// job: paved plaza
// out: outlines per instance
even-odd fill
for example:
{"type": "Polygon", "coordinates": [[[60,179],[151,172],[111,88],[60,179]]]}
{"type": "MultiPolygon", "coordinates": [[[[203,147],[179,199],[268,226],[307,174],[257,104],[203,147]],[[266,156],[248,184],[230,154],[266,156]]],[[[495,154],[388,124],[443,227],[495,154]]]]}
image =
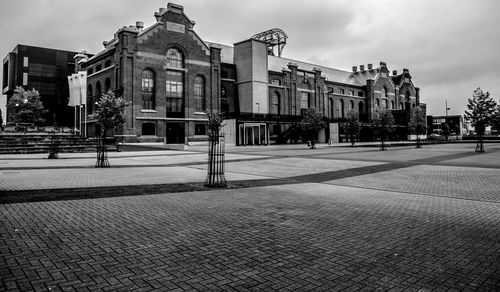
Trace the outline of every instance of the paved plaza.
{"type": "Polygon", "coordinates": [[[126,151],[109,153],[110,168],[95,169],[95,153],[60,154],[60,159],[48,160],[46,154],[18,155],[0,155],[0,291],[334,291],[500,291],[500,143],[485,143],[486,153],[474,153],[474,143],[426,145],[419,150],[411,146],[393,147],[381,152],[377,147],[331,147],[321,144],[314,151],[303,145],[244,147],[228,147],[226,154],[226,176],[229,188],[213,189],[203,187],[206,171],[207,154],[205,147],[192,147],[185,151],[158,149],[151,151],[126,151]]]}

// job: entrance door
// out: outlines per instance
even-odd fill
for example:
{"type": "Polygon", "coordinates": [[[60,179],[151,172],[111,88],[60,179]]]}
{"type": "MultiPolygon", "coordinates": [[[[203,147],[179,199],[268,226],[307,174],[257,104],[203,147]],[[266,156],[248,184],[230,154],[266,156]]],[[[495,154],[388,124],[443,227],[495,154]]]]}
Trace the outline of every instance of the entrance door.
{"type": "Polygon", "coordinates": [[[185,144],[184,123],[169,123],[171,122],[167,123],[166,132],[166,143],[169,144],[185,144]]]}

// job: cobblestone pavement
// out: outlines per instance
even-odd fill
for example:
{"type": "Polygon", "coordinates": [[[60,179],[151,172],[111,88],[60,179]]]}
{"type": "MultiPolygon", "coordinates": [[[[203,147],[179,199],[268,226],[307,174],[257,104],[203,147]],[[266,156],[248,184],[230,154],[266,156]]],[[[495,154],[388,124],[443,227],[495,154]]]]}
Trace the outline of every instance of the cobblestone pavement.
{"type": "MultiPolygon", "coordinates": [[[[266,180],[271,185],[232,189],[134,196],[8,204],[0,204],[0,291],[96,291],[158,290],[163,291],[433,291],[500,291],[500,166],[489,161],[500,161],[499,144],[487,145],[487,153],[478,155],[464,145],[428,146],[422,149],[403,148],[384,151],[357,148],[352,151],[325,148],[307,152],[297,148],[300,158],[293,157],[293,149],[245,149],[245,157],[235,154],[229,173],[247,179],[266,180]]],[[[114,184],[119,172],[134,173],[145,181],[166,175],[155,172],[169,171],[171,182],[204,172],[200,162],[193,158],[180,167],[181,160],[169,166],[144,167],[125,163],[125,159],[141,162],[139,157],[132,158],[124,153],[121,167],[96,172],[90,181],[114,184]]],[[[44,172],[58,172],[59,177],[70,171],[76,172],[66,181],[75,181],[77,173],[86,178],[85,167],[50,169],[1,168],[2,182],[10,171],[32,172],[23,179],[36,181],[44,172]]],[[[128,176],[128,188],[134,188],[132,176],[128,176]]],[[[156,153],[142,157],[151,160],[156,153]]]]}

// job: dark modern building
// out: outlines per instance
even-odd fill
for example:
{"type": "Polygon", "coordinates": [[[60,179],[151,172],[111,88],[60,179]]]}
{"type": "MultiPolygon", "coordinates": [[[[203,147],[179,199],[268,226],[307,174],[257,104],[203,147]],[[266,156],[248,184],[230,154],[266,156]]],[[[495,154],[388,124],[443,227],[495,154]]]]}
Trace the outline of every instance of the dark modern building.
{"type": "Polygon", "coordinates": [[[448,125],[451,136],[461,139],[463,135],[469,133],[469,128],[462,115],[442,115],[440,116],[427,116],[427,123],[429,128],[428,133],[442,134],[443,125],[446,124],[448,125]]]}
{"type": "MultiPolygon", "coordinates": [[[[157,22],[145,28],[143,22],[121,28],[116,32],[111,40],[104,42],[104,50],[89,58],[77,58],[79,70],[86,70],[88,75],[87,102],[89,115],[96,110],[92,106],[103,91],[112,90],[131,104],[126,110],[126,124],[114,134],[126,141],[165,141],[169,143],[191,144],[206,140],[207,134],[205,109],[211,108],[222,111],[226,117],[226,124],[223,129],[227,143],[239,145],[252,145],[274,143],[289,143],[293,139],[294,127],[306,109],[313,108],[322,114],[329,127],[319,133],[319,142],[338,141],[343,135],[343,124],[349,111],[354,110],[365,125],[383,109],[392,111],[398,124],[398,134],[401,139],[405,139],[411,109],[420,104],[419,88],[414,86],[409,69],[403,69],[401,73],[390,71],[385,63],[353,66],[350,72],[282,57],[283,39],[278,39],[279,56],[274,55],[274,46],[267,37],[252,37],[229,46],[205,41],[194,31],[194,22],[187,17],[182,6],[170,3],[167,8],[161,8],[153,14],[157,22]]],[[[96,133],[95,121],[87,119],[89,134],[96,133]]],[[[372,133],[363,133],[366,139],[373,138],[372,133]]],[[[281,37],[287,36],[281,30],[281,37]]]]}
{"type": "Polygon", "coordinates": [[[22,86],[26,89],[36,89],[39,93],[44,106],[48,111],[46,118],[46,124],[52,125],[55,117],[57,124],[64,126],[73,126],[74,122],[74,113],[73,108],[67,106],[69,96],[67,76],[74,72],[75,68],[73,59],[77,52],[23,45],[18,44],[3,60],[3,69],[2,94],[7,95],[7,102],[9,101],[17,86],[22,86]]]}

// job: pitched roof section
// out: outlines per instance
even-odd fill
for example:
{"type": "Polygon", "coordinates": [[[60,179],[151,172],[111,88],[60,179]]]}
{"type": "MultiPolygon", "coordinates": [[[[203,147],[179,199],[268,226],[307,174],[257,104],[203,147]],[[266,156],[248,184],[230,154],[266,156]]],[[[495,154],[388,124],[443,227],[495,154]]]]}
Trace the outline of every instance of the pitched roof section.
{"type": "Polygon", "coordinates": [[[326,77],[328,81],[337,82],[351,85],[355,85],[360,86],[365,85],[365,83],[360,83],[356,77],[350,72],[309,63],[286,58],[279,57],[275,56],[268,56],[268,70],[280,72],[284,69],[289,71],[288,64],[293,63],[297,64],[299,70],[312,71],[316,68],[322,71],[322,75],[326,77]]]}

